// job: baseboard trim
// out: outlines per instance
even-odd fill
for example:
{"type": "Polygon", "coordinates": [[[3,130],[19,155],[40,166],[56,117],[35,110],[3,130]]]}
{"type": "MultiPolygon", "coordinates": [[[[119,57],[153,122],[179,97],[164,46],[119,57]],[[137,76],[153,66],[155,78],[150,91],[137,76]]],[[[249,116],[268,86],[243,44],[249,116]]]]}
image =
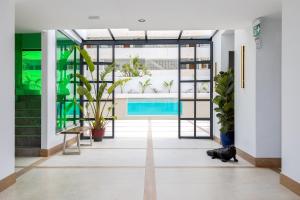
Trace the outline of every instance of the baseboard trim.
{"type": "Polygon", "coordinates": [[[244,159],[252,164],[256,167],[265,168],[271,168],[280,169],[281,167],[281,158],[256,158],[240,149],[237,148],[237,154],[244,159]]]}
{"type": "MultiPolygon", "coordinates": [[[[237,148],[237,154],[244,159],[249,162],[256,167],[266,168],[279,169],[281,168],[281,158],[256,158],[245,152],[240,149],[237,148]]],[[[220,138],[214,136],[214,141],[218,143],[219,144],[221,144],[220,138]]]]}
{"type": "Polygon", "coordinates": [[[216,137],[217,136],[213,136],[213,140],[219,144],[221,144],[220,138],[216,137]]]}
{"type": "Polygon", "coordinates": [[[300,183],[281,173],[280,176],[280,183],[287,188],[298,195],[300,195],[300,183]]]}
{"type": "Polygon", "coordinates": [[[1,180],[0,181],[0,192],[4,191],[6,189],[15,183],[16,183],[16,174],[14,173],[1,180]]]}
{"type": "MultiPolygon", "coordinates": [[[[63,149],[63,143],[59,144],[49,149],[41,149],[40,152],[40,156],[43,157],[48,157],[53,155],[59,152],[63,149]]],[[[76,144],[76,137],[75,137],[73,138],[72,138],[67,141],[67,145],[68,147],[74,144],[75,142],[76,144]]]]}

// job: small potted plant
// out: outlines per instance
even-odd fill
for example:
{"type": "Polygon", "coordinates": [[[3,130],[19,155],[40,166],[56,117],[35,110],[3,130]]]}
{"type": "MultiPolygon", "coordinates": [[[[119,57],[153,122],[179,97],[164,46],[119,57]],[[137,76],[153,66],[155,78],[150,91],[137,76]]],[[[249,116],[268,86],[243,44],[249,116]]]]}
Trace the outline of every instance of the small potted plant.
{"type": "MultiPolygon", "coordinates": [[[[114,90],[118,87],[123,85],[130,80],[129,78],[117,80],[113,84],[109,85],[102,81],[106,80],[106,76],[112,73],[115,68],[115,64],[107,66],[104,70],[100,75],[100,80],[98,89],[95,85],[90,84],[89,80],[84,76],[80,74],[76,74],[76,77],[79,78],[83,85],[77,87],[77,92],[80,96],[84,96],[87,100],[85,107],[77,104],[80,108],[82,112],[86,114],[87,118],[94,118],[95,120],[93,123],[89,122],[92,130],[94,141],[101,141],[105,133],[105,128],[109,122],[105,119],[110,118],[115,119],[116,117],[111,114],[114,105],[107,106],[107,101],[111,96],[114,90]]],[[[79,51],[82,56],[86,62],[93,82],[98,80],[93,77],[93,74],[95,67],[89,55],[85,49],[81,49],[79,46],[75,46],[79,51]]]]}
{"type": "Polygon", "coordinates": [[[150,81],[152,80],[148,79],[143,82],[141,80],[139,83],[141,89],[141,93],[145,93],[146,89],[152,85],[150,81]]]}
{"type": "Polygon", "coordinates": [[[217,122],[221,125],[220,132],[221,142],[224,147],[229,146],[234,144],[234,73],[233,69],[230,68],[227,72],[221,72],[214,78],[215,84],[215,91],[217,94],[213,101],[216,106],[215,110],[217,113],[216,117],[217,116],[219,120],[219,122],[217,122]]]}
{"type": "Polygon", "coordinates": [[[172,80],[170,81],[164,81],[163,83],[163,87],[167,89],[168,93],[171,93],[171,91],[173,84],[174,81],[172,80]]]}

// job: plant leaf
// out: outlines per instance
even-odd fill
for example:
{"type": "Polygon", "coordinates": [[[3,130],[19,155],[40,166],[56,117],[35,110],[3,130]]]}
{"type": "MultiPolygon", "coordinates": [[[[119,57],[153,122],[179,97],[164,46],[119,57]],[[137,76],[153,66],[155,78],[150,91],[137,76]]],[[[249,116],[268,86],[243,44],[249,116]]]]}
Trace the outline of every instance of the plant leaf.
{"type": "Polygon", "coordinates": [[[76,77],[80,79],[81,83],[82,81],[83,83],[88,90],[89,91],[91,91],[92,87],[90,83],[84,76],[80,74],[76,74],[76,77]]]}
{"type": "Polygon", "coordinates": [[[76,48],[80,53],[86,62],[88,66],[89,70],[91,73],[94,72],[95,68],[94,63],[93,63],[91,58],[90,56],[86,50],[77,45],[75,46],[76,48]]]}

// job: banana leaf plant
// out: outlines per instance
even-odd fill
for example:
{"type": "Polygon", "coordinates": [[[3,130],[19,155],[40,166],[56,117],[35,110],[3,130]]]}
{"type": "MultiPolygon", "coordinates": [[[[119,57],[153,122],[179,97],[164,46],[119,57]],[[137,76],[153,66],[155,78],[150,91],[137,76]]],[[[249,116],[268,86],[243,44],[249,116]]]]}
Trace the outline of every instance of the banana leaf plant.
{"type": "MultiPolygon", "coordinates": [[[[114,90],[118,87],[123,85],[130,80],[130,78],[122,79],[116,81],[110,85],[105,82],[107,75],[111,74],[115,68],[115,64],[113,63],[105,68],[103,72],[100,75],[100,81],[98,89],[96,84],[90,84],[89,80],[84,76],[80,74],[76,74],[76,77],[79,78],[83,85],[77,87],[77,92],[80,96],[84,97],[88,100],[84,107],[83,107],[77,103],[81,110],[85,114],[87,118],[94,118],[95,120],[93,123],[89,122],[90,126],[91,126],[92,130],[99,130],[104,129],[108,123],[107,118],[111,118],[116,119],[116,117],[112,115],[112,110],[114,105],[107,105],[107,100],[109,100],[114,90]]],[[[87,64],[90,75],[92,81],[97,81],[97,78],[93,76],[93,72],[95,71],[95,67],[90,56],[86,50],[79,47],[80,46],[74,46],[80,53],[83,58],[87,64]]]]}

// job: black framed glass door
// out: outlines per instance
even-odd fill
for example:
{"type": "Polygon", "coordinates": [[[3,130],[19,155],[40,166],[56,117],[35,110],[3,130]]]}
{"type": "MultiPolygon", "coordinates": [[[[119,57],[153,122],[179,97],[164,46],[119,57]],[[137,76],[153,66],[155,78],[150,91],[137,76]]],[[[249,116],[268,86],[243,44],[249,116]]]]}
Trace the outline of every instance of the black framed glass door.
{"type": "Polygon", "coordinates": [[[213,107],[212,103],[213,93],[213,70],[212,63],[213,57],[212,42],[205,42],[207,43],[180,44],[178,49],[179,53],[178,74],[178,138],[202,139],[213,139],[213,126],[212,111],[213,107]]]}
{"type": "MultiPolygon", "coordinates": [[[[96,70],[91,75],[88,68],[81,55],[81,69],[80,73],[84,75],[89,80],[90,84],[96,88],[98,93],[100,83],[107,83],[108,87],[115,82],[115,69],[111,73],[106,76],[105,80],[101,80],[101,74],[105,69],[108,66],[115,62],[115,50],[114,45],[105,45],[95,44],[91,45],[81,45],[89,54],[96,68],[96,70]]],[[[111,116],[115,116],[115,110],[114,106],[115,100],[115,92],[113,91],[111,95],[107,98],[104,96],[107,95],[107,91],[103,94],[103,98],[104,97],[100,104],[106,104],[105,110],[103,111],[104,115],[111,116]],[[108,109],[111,108],[111,111],[108,109]]],[[[109,123],[106,128],[104,138],[115,138],[115,119],[110,117],[104,118],[109,121],[109,123]]],[[[87,121],[92,121],[96,118],[88,118],[86,114],[81,112],[80,120],[82,125],[87,121]]],[[[87,113],[85,103],[89,101],[82,96],[80,100],[82,106],[85,110],[87,113]]],[[[99,105],[102,106],[104,105],[99,105]]]]}

